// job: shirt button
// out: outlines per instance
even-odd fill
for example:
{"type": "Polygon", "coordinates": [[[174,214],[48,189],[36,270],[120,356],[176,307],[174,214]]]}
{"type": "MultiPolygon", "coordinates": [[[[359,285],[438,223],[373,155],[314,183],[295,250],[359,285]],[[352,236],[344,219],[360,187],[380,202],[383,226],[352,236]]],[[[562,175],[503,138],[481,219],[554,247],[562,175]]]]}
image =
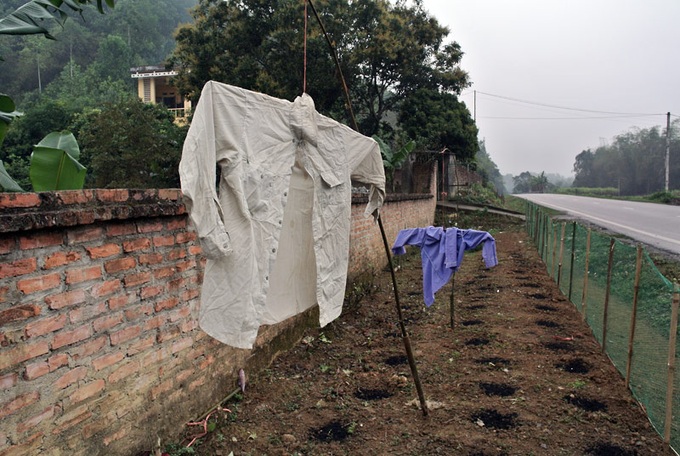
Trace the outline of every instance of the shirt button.
{"type": "Polygon", "coordinates": [[[276,249],[274,247],[272,250],[272,253],[276,253],[276,249]]]}
{"type": "Polygon", "coordinates": [[[287,192],[284,192],[283,195],[285,197],[287,197],[287,192]]]}

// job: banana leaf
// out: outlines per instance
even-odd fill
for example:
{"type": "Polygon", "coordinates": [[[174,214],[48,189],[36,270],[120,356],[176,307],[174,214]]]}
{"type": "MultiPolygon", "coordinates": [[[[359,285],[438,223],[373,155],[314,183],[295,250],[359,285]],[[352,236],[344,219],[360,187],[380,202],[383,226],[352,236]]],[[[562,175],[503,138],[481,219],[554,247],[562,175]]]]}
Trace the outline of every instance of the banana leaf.
{"type": "Polygon", "coordinates": [[[48,191],[74,189],[82,189],[85,180],[86,168],[78,162],[80,151],[75,137],[69,132],[51,132],[35,147],[31,156],[29,175],[34,191],[48,191]]]}
{"type": "Polygon", "coordinates": [[[6,170],[2,161],[0,159],[0,189],[4,191],[23,192],[24,190],[11,178],[6,170]]]}
{"type": "MultiPolygon", "coordinates": [[[[69,9],[73,12],[76,12],[82,15],[84,5],[95,2],[95,0],[31,0],[4,18],[0,19],[0,34],[21,35],[40,34],[44,34],[46,38],[54,39],[50,32],[48,27],[55,23],[63,26],[68,17],[69,9]]],[[[104,12],[104,2],[112,9],[116,0],[96,0],[97,9],[103,14],[104,12]]]]}

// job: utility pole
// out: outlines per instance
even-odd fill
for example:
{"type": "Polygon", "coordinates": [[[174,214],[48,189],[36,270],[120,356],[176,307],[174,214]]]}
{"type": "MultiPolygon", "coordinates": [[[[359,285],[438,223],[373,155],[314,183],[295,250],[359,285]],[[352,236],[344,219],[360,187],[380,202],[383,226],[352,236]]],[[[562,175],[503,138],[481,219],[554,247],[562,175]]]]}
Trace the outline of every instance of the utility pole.
{"type": "Polygon", "coordinates": [[[667,111],[667,119],[666,142],[666,146],[665,169],[665,192],[669,192],[669,178],[670,156],[670,119],[671,113],[667,111]]]}
{"type": "Polygon", "coordinates": [[[474,90],[473,95],[474,93],[473,104],[473,120],[476,124],[476,90],[474,90]]]}

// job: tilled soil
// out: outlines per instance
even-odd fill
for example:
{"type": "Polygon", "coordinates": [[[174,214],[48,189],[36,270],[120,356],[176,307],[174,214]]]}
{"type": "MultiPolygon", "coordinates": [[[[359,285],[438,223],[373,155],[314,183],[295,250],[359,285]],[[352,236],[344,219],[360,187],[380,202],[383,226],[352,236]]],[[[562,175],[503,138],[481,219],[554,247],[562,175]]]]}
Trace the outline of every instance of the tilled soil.
{"type": "MultiPolygon", "coordinates": [[[[395,300],[389,270],[379,271],[353,286],[342,316],[326,328],[311,330],[295,348],[275,360],[268,370],[250,378],[243,398],[222,405],[230,409],[211,414],[208,435],[193,444],[194,455],[246,455],[497,455],[672,455],[624,384],[622,377],[604,354],[575,307],[558,290],[521,225],[506,223],[500,231],[497,224],[476,229],[489,230],[496,239],[499,266],[485,270],[479,251],[468,253],[454,280],[437,293],[435,303],[427,309],[422,298],[422,274],[419,249],[411,246],[406,256],[395,258],[399,296],[429,411],[426,417],[422,413],[397,322],[395,300]],[[450,325],[450,296],[454,290],[454,329],[450,325]]],[[[195,426],[177,439],[188,443],[195,426]]]]}

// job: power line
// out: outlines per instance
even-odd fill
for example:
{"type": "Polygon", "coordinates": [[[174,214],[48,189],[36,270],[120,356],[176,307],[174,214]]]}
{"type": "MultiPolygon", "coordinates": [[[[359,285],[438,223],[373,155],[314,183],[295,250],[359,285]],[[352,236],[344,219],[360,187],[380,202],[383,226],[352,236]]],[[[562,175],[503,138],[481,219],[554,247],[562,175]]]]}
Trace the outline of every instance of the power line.
{"type": "Polygon", "coordinates": [[[623,114],[625,115],[605,116],[590,116],[568,117],[517,117],[495,116],[483,116],[479,118],[484,119],[490,119],[513,120],[576,120],[599,119],[619,119],[628,118],[651,117],[655,117],[661,114],[643,114],[645,115],[623,114]]]}
{"type": "Polygon", "coordinates": [[[605,111],[586,109],[568,107],[543,103],[519,99],[480,91],[476,91],[476,93],[487,96],[526,104],[557,109],[567,110],[572,111],[614,115],[619,116],[629,116],[633,117],[666,115],[666,113],[628,113],[605,111]]]}

